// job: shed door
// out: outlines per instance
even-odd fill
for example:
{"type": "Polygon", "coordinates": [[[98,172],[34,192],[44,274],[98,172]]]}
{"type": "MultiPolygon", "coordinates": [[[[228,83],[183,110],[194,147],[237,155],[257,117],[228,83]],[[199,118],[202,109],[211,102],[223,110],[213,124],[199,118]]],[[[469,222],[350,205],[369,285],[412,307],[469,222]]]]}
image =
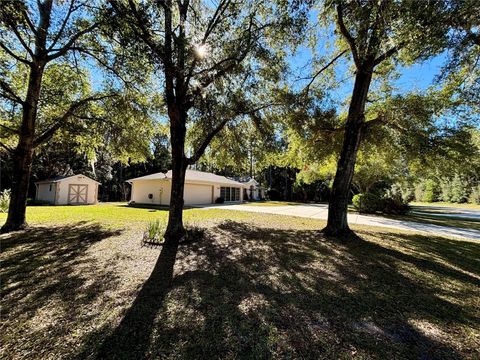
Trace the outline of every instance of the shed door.
{"type": "Polygon", "coordinates": [[[213,190],[211,185],[203,185],[189,184],[185,184],[184,193],[184,202],[186,205],[191,204],[212,204],[213,190]]]}
{"type": "Polygon", "coordinates": [[[71,204],[86,204],[87,202],[88,189],[88,185],[76,184],[70,184],[69,186],[68,199],[68,203],[71,204]]]}

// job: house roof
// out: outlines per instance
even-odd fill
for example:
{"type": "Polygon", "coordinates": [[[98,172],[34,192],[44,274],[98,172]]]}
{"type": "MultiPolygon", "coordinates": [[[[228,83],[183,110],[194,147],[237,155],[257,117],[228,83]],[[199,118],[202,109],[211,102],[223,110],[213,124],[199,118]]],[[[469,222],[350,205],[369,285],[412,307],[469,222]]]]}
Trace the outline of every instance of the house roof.
{"type": "Polygon", "coordinates": [[[48,179],[36,182],[35,183],[35,184],[54,183],[60,182],[65,179],[73,177],[80,176],[84,177],[90,180],[99,184],[101,184],[101,183],[82,174],[74,174],[76,175],[64,176],[58,176],[48,179]]]}
{"type": "MultiPolygon", "coordinates": [[[[186,183],[191,182],[214,183],[218,184],[233,185],[240,186],[244,187],[247,184],[230,179],[229,178],[211,173],[194,170],[186,169],[186,175],[185,179],[186,183]]],[[[132,179],[126,180],[129,182],[140,180],[155,180],[164,179],[171,180],[172,176],[172,171],[170,170],[166,173],[157,173],[144,176],[132,179]]]]}

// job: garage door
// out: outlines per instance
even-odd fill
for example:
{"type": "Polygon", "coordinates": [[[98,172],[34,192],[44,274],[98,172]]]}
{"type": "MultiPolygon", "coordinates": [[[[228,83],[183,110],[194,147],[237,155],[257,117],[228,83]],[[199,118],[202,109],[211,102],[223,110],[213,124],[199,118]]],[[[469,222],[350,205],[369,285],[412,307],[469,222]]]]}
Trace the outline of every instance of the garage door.
{"type": "Polygon", "coordinates": [[[185,205],[202,204],[212,204],[212,195],[213,187],[210,185],[202,185],[186,184],[184,192],[184,201],[185,205]]]}

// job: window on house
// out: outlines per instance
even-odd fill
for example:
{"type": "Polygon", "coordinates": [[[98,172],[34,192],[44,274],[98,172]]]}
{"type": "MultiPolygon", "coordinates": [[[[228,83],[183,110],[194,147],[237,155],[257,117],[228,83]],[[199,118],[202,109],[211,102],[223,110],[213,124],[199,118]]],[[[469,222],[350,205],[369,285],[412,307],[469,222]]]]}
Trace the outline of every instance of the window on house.
{"type": "Polygon", "coordinates": [[[49,186],[49,190],[51,193],[52,189],[52,184],[50,184],[49,186]]]}
{"type": "Polygon", "coordinates": [[[221,187],[220,192],[220,196],[224,198],[225,201],[239,201],[240,199],[240,188],[228,187],[221,187]]]}

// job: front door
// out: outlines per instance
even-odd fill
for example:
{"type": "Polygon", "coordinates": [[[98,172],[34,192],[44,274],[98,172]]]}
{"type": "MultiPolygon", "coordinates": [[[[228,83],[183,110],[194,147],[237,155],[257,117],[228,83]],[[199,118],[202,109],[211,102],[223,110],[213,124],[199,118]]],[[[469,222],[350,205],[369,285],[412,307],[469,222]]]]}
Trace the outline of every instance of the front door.
{"type": "Polygon", "coordinates": [[[69,188],[68,203],[71,204],[86,204],[87,202],[88,189],[88,185],[69,184],[69,188]]]}

